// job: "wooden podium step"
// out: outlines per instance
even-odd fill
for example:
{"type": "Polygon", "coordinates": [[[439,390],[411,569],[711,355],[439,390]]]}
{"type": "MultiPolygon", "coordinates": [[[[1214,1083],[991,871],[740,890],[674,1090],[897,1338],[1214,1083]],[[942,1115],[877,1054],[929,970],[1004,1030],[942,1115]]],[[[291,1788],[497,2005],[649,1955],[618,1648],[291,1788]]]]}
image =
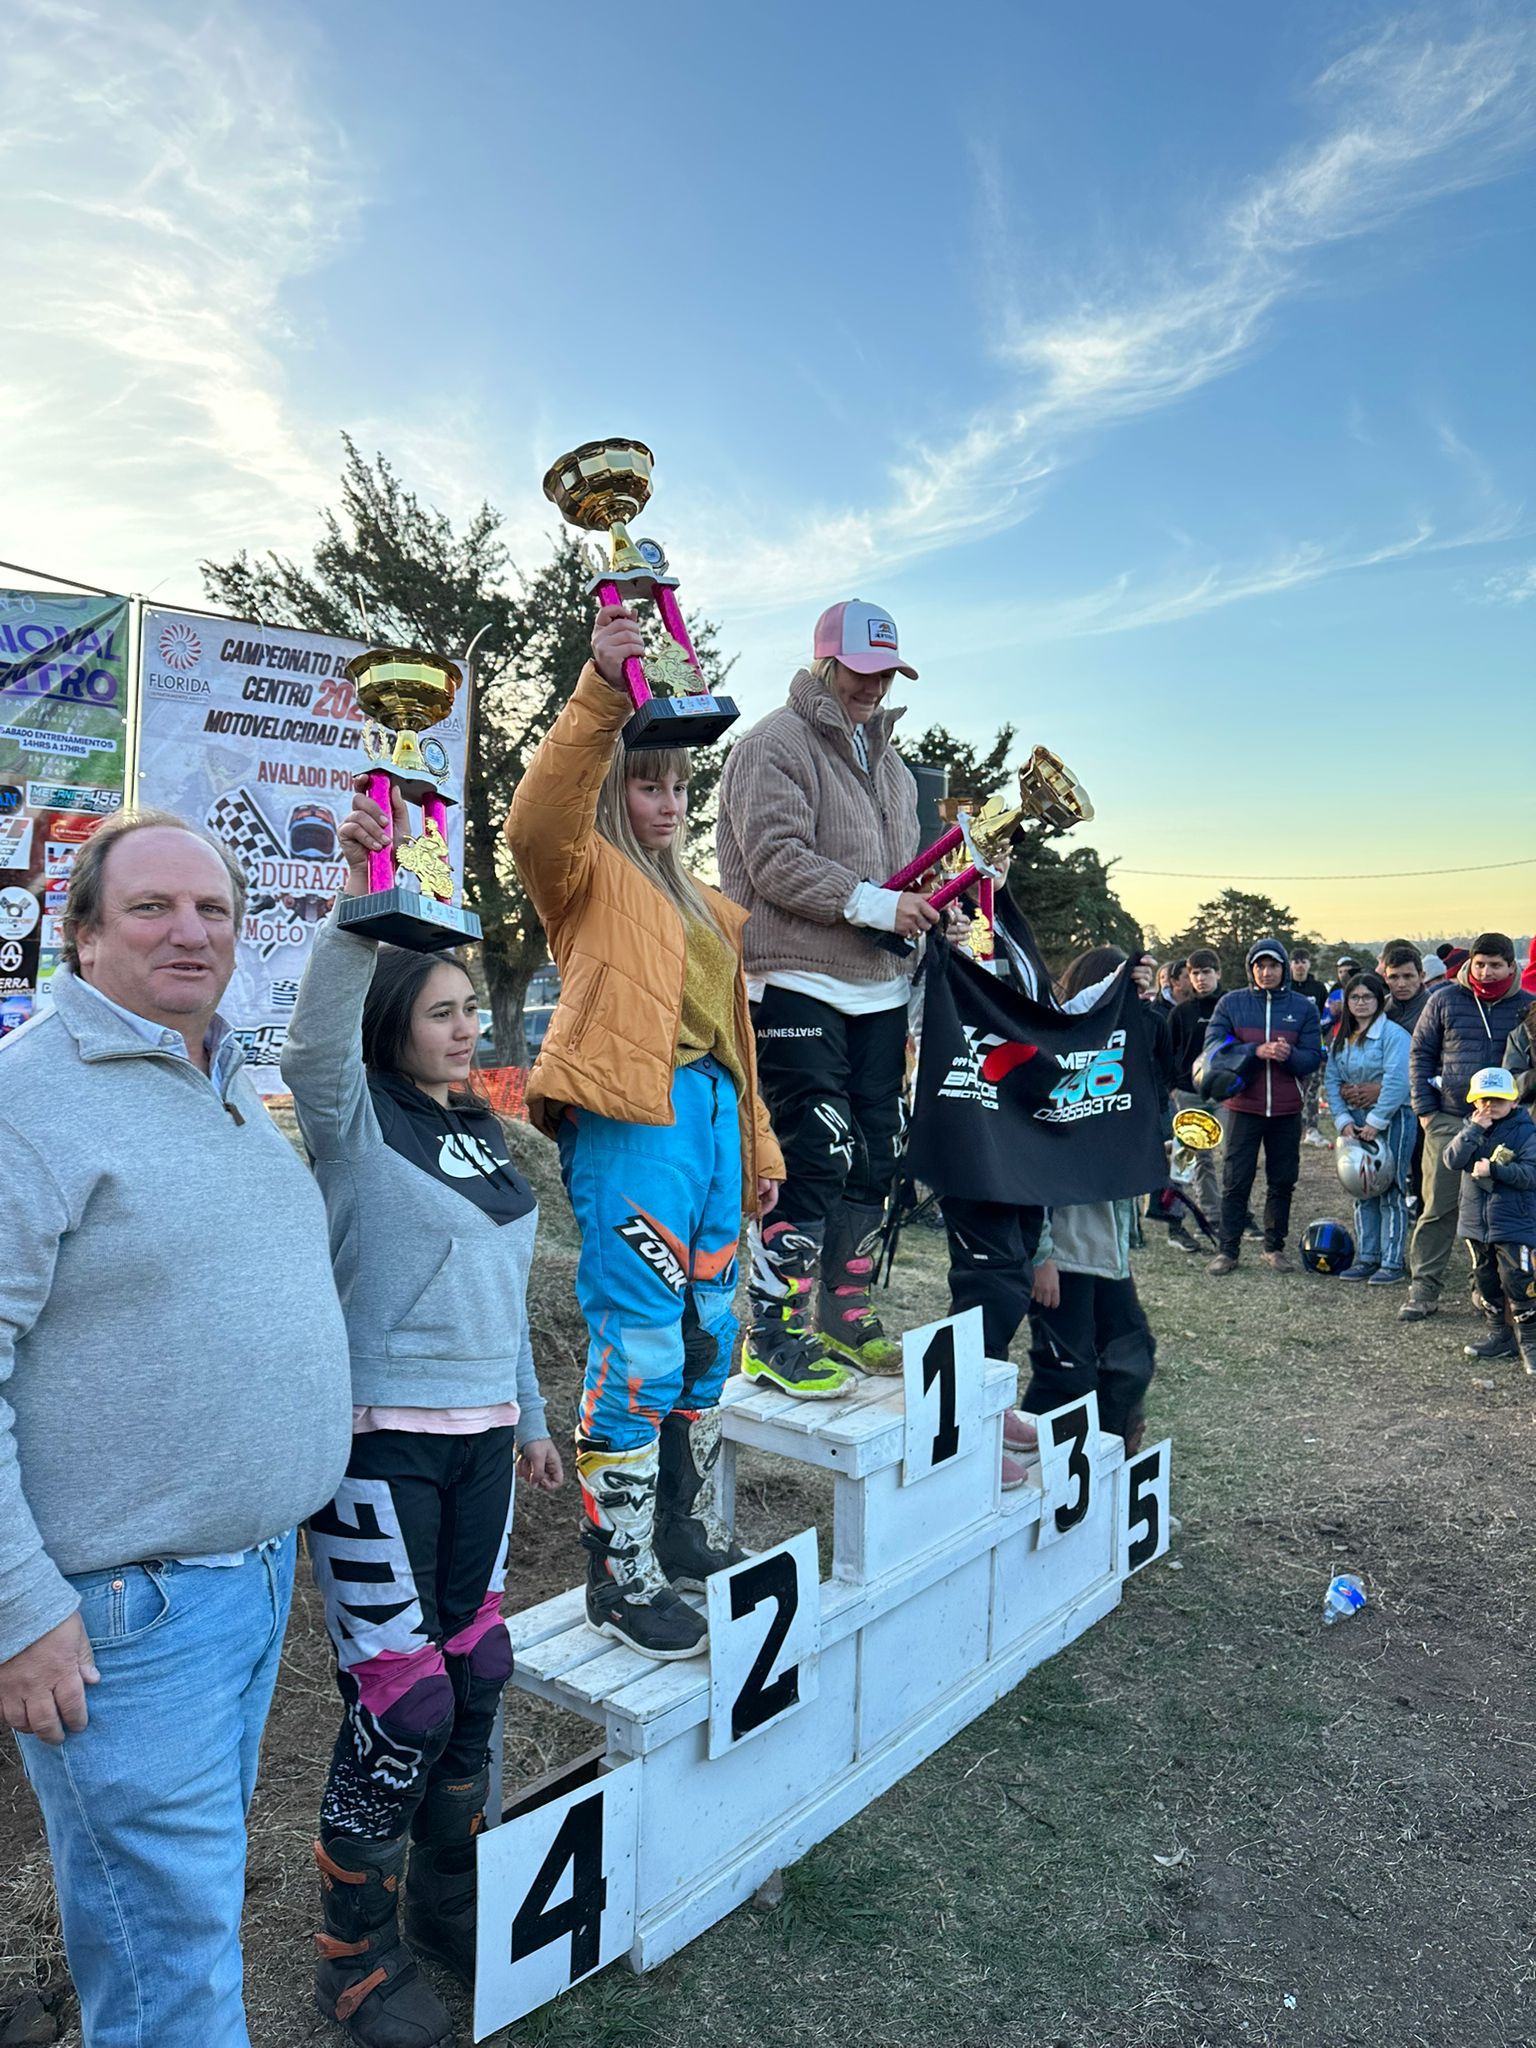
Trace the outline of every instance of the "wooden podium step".
{"type": "Polygon", "coordinates": [[[587,1627],[581,1588],[510,1617],[516,1685],[592,1722],[603,1742],[585,1764],[529,1792],[481,1841],[476,2037],[517,2017],[621,1953],[642,1970],[669,1956],[845,1821],[1119,1601],[1124,1579],[1167,1549],[1168,1443],[1126,1461],[1120,1439],[1100,1432],[1092,1395],[1038,1419],[1043,1450],[1019,1490],[1000,1490],[1002,1414],[1015,1395],[1015,1369],[982,1356],[979,1311],[907,1334],[901,1379],[868,1381],[844,1402],[808,1404],[733,1379],[724,1396],[723,1484],[729,1502],[741,1449],[787,1457],[834,1474],[833,1576],[820,1580],[815,1530],[805,1530],[708,1582],[709,1652],[695,1660],[657,1665],[587,1627]]]}

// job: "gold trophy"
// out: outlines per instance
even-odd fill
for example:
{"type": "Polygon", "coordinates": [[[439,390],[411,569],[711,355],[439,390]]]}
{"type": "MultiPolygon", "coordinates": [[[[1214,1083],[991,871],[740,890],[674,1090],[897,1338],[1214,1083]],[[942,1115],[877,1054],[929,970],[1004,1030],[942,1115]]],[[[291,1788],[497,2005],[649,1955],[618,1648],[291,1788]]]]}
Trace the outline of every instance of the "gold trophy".
{"type": "Polygon", "coordinates": [[[649,448],[636,440],[613,439],[585,443],[553,464],[543,480],[543,491],[569,523],[590,532],[607,532],[610,558],[588,587],[605,607],[647,597],[654,601],[670,640],[660,653],[625,661],[623,676],[636,712],[624,728],[623,741],[628,748],[701,746],[717,739],[740,715],[733,701],[704,690],[698,661],[676,595],[677,579],[668,576],[666,557],[659,545],[647,539],[632,540],[627,527],[650,499],[653,457],[649,448]]]}
{"type": "Polygon", "coordinates": [[[480,937],[481,925],[475,913],[455,901],[455,879],[449,855],[446,806],[453,801],[449,755],[441,737],[429,731],[450,714],[463,674],[456,664],[436,655],[399,647],[379,647],[356,657],[345,667],[361,708],[368,714],[361,745],[371,766],[368,793],[390,819],[392,783],[423,812],[422,833],[398,847],[387,847],[369,856],[369,894],[339,899],[338,925],[357,934],[424,952],[443,950],[480,937]],[[397,873],[402,869],[416,878],[417,888],[402,886],[397,873]]]}
{"type": "MultiPolygon", "coordinates": [[[[946,822],[946,832],[882,885],[889,890],[907,891],[941,864],[959,860],[961,866],[926,899],[938,911],[974,888],[978,898],[978,914],[972,921],[969,948],[977,959],[991,959],[996,881],[1001,879],[1008,852],[1021,826],[1029,820],[1042,824],[1047,837],[1057,835],[1093,818],[1093,806],[1080,782],[1053,751],[1039,744],[1018,772],[1019,798],[1013,806],[996,794],[978,809],[970,796],[945,797],[936,806],[946,822]]],[[[908,942],[889,934],[879,934],[874,941],[888,951],[905,954],[913,950],[908,942]]]]}

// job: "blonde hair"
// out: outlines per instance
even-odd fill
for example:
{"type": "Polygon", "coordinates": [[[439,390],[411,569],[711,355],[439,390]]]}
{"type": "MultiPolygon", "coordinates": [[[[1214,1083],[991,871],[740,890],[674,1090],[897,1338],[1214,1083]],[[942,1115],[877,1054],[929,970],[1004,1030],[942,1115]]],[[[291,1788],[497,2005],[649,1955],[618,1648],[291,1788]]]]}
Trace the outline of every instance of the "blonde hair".
{"type": "Polygon", "coordinates": [[[598,796],[596,827],[600,835],[661,890],[685,921],[701,922],[718,931],[718,922],[699,886],[683,867],[674,843],[655,849],[643,847],[635,834],[627,811],[626,784],[632,779],[679,779],[686,782],[691,776],[691,755],[687,749],[659,749],[626,750],[620,740],[598,796]]]}

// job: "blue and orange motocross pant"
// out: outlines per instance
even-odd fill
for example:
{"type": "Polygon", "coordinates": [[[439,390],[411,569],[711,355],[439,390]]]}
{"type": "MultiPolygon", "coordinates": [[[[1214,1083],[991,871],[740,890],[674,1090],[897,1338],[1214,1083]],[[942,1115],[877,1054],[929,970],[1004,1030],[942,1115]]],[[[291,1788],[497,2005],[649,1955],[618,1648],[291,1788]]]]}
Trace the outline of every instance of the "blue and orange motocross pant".
{"type": "Polygon", "coordinates": [[[710,1056],[676,1071],[672,1088],[673,1124],[655,1127],[612,1119],[583,1109],[569,1109],[558,1131],[562,1173],[582,1238],[575,1290],[589,1331],[586,1372],[577,1425],[578,1437],[614,1450],[638,1449],[655,1439],[669,1413],[700,1414],[717,1405],[730,1363],[738,1323],[732,1308],[741,1222],[741,1150],[736,1086],[727,1070],[710,1056]]]}

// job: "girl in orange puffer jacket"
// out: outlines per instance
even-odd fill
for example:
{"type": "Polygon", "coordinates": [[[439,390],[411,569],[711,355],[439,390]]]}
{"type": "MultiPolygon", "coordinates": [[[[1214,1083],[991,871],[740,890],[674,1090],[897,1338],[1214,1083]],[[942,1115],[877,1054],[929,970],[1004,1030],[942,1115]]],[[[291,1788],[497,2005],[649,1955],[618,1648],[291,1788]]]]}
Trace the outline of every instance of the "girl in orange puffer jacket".
{"type": "Polygon", "coordinates": [[[679,749],[623,750],[621,734],[633,708],[623,682],[623,662],[644,652],[638,625],[622,605],[598,612],[591,661],[526,771],[506,822],[506,835],[562,976],[561,998],[527,1088],[530,1118],[559,1144],[563,1176],[583,1238],[576,1287],[590,1337],[576,1442],[588,1560],[588,1624],[655,1659],[696,1656],[705,1646],[704,1622],[676,1591],[700,1589],[708,1573],[742,1558],[715,1510],[713,1472],[719,1444],[718,1402],[735,1338],[736,1252],[744,1214],[771,1210],[785,1169],[759,1096],[738,935],[746,913],[687,874],[677,853],[685,827],[689,756],[679,749]]]}

